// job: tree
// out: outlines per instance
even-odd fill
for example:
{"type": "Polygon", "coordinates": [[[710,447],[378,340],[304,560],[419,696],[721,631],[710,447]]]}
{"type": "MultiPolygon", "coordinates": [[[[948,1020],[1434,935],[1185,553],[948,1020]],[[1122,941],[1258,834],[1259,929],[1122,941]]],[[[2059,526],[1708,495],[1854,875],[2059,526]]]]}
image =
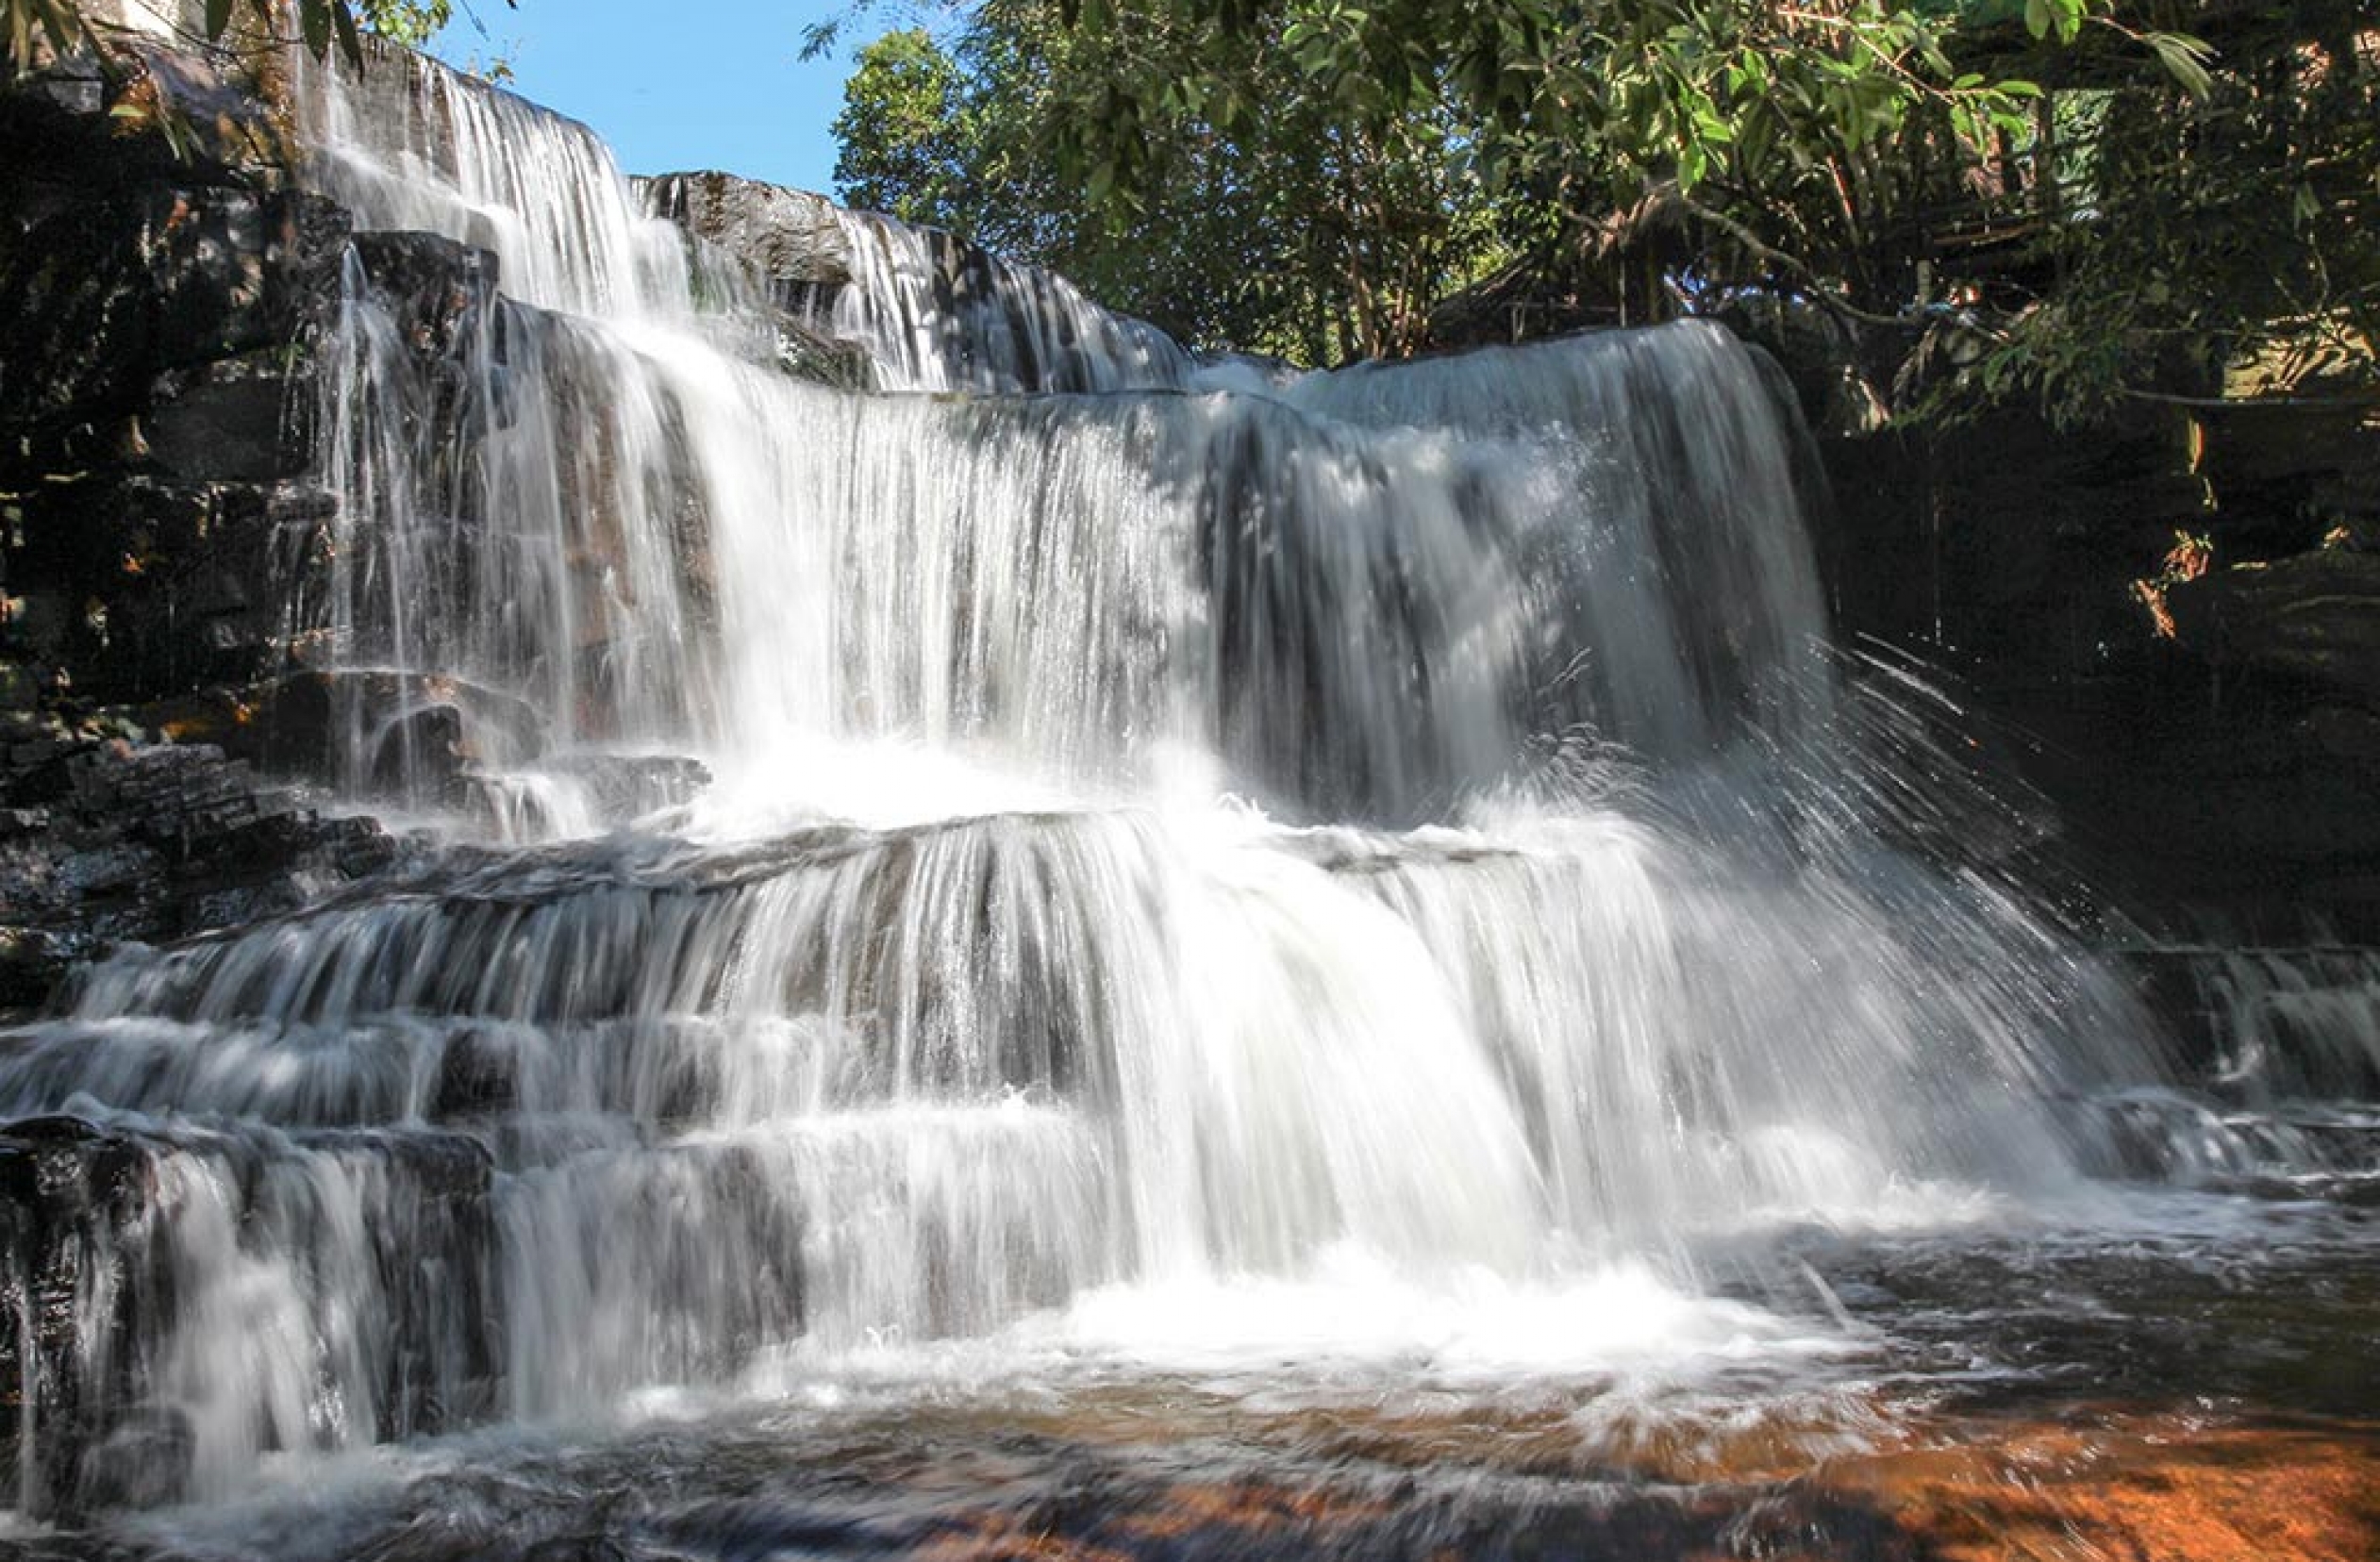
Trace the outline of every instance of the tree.
{"type": "Polygon", "coordinates": [[[913,224],[950,226],[965,224],[974,210],[968,192],[983,153],[971,141],[972,125],[957,66],[924,29],[911,28],[888,33],[863,48],[844,90],[844,108],[832,125],[840,146],[836,174],[839,195],[850,207],[885,212],[913,224]]]}
{"type": "MultiPolygon", "coordinates": [[[[980,166],[1003,157],[1040,165],[1017,194],[1063,236],[1035,231],[1027,253],[1097,272],[1112,258],[1162,266],[1173,251],[1195,253],[1240,293],[1263,342],[1310,358],[1411,351],[1430,341],[1432,307],[1495,270],[1607,272],[1606,300],[1624,319],[1658,316],[1676,288],[1671,256],[1640,241],[1664,227],[1692,226],[1696,248],[1732,251],[1704,283],[1784,282],[1864,308],[1906,290],[1906,278],[1822,262],[1872,258],[1862,215],[1883,175],[1876,148],[1921,120],[1971,145],[2027,125],[2027,86],[1954,68],[1939,9],[1884,0],[1475,0],[1462,7],[1402,0],[986,0],[960,34],[956,61],[979,132],[957,160],[980,166]],[[1075,222],[1047,212],[1050,192],[1081,210],[1075,222]]],[[[1019,208],[980,177],[961,208],[979,229],[1019,208]]],[[[2072,35],[2087,0],[2030,0],[2042,30],[2072,35]]],[[[854,101],[844,125],[854,133],[890,114],[854,101]]],[[[896,176],[879,149],[853,154],[896,176]]]]}
{"type": "Polygon", "coordinates": [[[1070,26],[1052,0],[984,0],[946,50],[913,29],[871,43],[846,89],[838,178],[847,199],[958,228],[1005,253],[1063,271],[1109,304],[1147,317],[1191,342],[1256,348],[1311,362],[1410,350],[1425,337],[1428,302],[1487,268],[1501,245],[1467,149],[1445,116],[1421,112],[1386,125],[1344,125],[1269,38],[1219,36],[1206,64],[1229,77],[1228,87],[1173,97],[1145,116],[1130,187],[1083,160],[1075,124],[1085,115],[1141,113],[1113,88],[1132,71],[1142,42],[1123,32],[1070,26]]]}
{"type": "Polygon", "coordinates": [[[1974,384],[1950,387],[1940,403],[1956,409],[1997,394],[2031,393],[2070,422],[2128,398],[2292,394],[2311,398],[2369,394],[2380,379],[2380,46],[2355,5],[2308,3],[2290,8],[2235,8],[2210,36],[2217,46],[2194,83],[2159,78],[2088,54],[2072,60],[2048,93],[2059,110],[2029,146],[2045,221],[2022,254],[2031,267],[2028,291],[2014,299],[1974,384]]]}
{"type": "Polygon", "coordinates": [[[1048,62],[1032,113],[1003,120],[1001,135],[1055,171],[1036,186],[1078,208],[1073,226],[1119,237],[1090,258],[1123,274],[1195,243],[1271,304],[1255,318],[1316,358],[1337,351],[1393,352],[1513,327],[1472,304],[1542,300],[1538,324],[1656,319],[1754,297],[1831,314],[1843,331],[1913,355],[1878,383],[1896,407],[1939,412],[2009,394],[2038,395],[2068,418],[2134,396],[2222,394],[2226,380],[2264,388],[2372,382],[2379,43],[2353,0],[2218,0],[2187,8],[2163,0],[993,0],[975,13],[1048,62]],[[1927,356],[1946,307],[1984,350],[1927,356]],[[1294,326],[1302,310],[1340,324],[1322,332],[1294,326]],[[1229,269],[1232,254],[1262,258],[1262,273],[1229,269]],[[2187,15],[2205,39],[2171,29],[2187,15]]]}

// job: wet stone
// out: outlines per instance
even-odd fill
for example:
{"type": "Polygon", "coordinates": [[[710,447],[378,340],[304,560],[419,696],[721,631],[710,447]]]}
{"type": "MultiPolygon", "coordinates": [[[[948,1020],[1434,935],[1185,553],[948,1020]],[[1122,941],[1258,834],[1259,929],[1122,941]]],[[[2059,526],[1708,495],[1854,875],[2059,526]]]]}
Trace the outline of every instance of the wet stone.
{"type": "Polygon", "coordinates": [[[494,252],[466,245],[435,234],[412,232],[367,232],[355,235],[354,250],[374,292],[390,310],[392,323],[410,349],[426,356],[442,357],[458,354],[477,312],[489,307],[500,286],[500,259],[494,252]]]}
{"type": "Polygon", "coordinates": [[[374,872],[392,860],[393,845],[368,819],[322,821],[289,792],[211,745],[138,745],[61,725],[55,734],[9,744],[0,773],[0,1011],[42,1007],[75,961],[92,957],[118,939],[163,940],[295,908],[328,884],[374,872]]]}
{"type": "MultiPolygon", "coordinates": [[[[489,1158],[477,1144],[452,1137],[374,1130],[248,1137],[110,1126],[62,1114],[0,1125],[0,1232],[13,1259],[33,1331],[0,1331],[0,1389],[35,1407],[27,1497],[35,1513],[64,1515],[178,1499],[195,1453],[194,1429],[159,1388],[179,1354],[210,1346],[208,1314],[189,1311],[233,1278],[208,1266],[241,1260],[183,1246],[176,1226],[193,1213],[183,1202],[228,1194],[240,1226],[315,1244],[297,1275],[347,1261],[342,1229],[353,1229],[364,1244],[377,1295],[299,1293],[318,1335],[349,1326],[350,1309],[388,1318],[370,1381],[328,1376],[352,1371],[335,1353],[322,1356],[316,1396],[372,1390],[386,1432],[403,1436],[479,1413],[492,1367],[486,1257],[491,1243],[489,1158]]],[[[218,1392],[256,1392],[257,1385],[226,1381],[218,1392]]],[[[22,1421],[0,1422],[0,1434],[18,1434],[22,1421]]]]}
{"type": "Polygon", "coordinates": [[[161,381],[143,428],[150,457],[171,475],[185,479],[264,483],[306,474],[316,461],[312,424],[317,392],[313,380],[288,350],[276,348],[244,357],[219,361],[198,371],[171,374],[161,381]]]}

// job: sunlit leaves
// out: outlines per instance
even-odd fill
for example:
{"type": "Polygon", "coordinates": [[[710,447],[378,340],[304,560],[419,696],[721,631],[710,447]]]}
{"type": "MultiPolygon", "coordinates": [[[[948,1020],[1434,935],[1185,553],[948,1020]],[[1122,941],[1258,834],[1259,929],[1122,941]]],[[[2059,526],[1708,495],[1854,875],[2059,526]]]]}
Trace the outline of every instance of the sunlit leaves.
{"type": "Polygon", "coordinates": [[[2131,377],[2214,352],[2253,308],[2292,310],[2320,328],[2359,331],[2377,304],[2369,224],[2340,215],[2372,196],[2371,59],[2329,42],[2363,25],[2340,0],[2239,10],[2219,39],[2227,53],[2244,25],[2296,40],[2255,65],[2150,23],[2176,21],[2186,9],[2141,0],[980,0],[967,10],[971,37],[1008,39],[1037,63],[982,100],[1005,106],[980,135],[1033,174],[1017,198],[974,194],[974,221],[1020,226],[1039,257],[1096,273],[1119,295],[1162,310],[1190,296],[1192,260],[1229,300],[1190,330],[1247,341],[1297,338],[1308,357],[1372,341],[1405,341],[1434,296],[1510,259],[1576,289],[1673,286],[1687,307],[1736,289],[1766,290],[1884,324],[1984,290],[2018,316],[1977,376],[2078,406],[2131,377]],[[2211,176],[2249,141],[2272,166],[2233,183],[2211,176]],[[1992,246],[1993,263],[1959,277],[1950,270],[1968,240],[1992,246]],[[2295,118],[2315,98],[2348,107],[2295,118]]]}
{"type": "Polygon", "coordinates": [[[2025,0],[2024,18],[2027,29],[2036,40],[2044,39],[2054,32],[2059,42],[2072,42],[2079,32],[2087,14],[2087,0],[2025,0]]]}
{"type": "Polygon", "coordinates": [[[2153,31],[2142,35],[2142,40],[2154,52],[2159,61],[2177,83],[2194,98],[2205,99],[2212,91],[2212,78],[2206,65],[2213,56],[2212,47],[2201,40],[2175,32],[2153,31]]]}
{"type": "Polygon", "coordinates": [[[940,44],[921,28],[891,31],[862,48],[844,89],[844,106],[832,126],[840,149],[835,172],[840,198],[855,208],[887,212],[910,223],[951,225],[966,208],[969,170],[968,126],[959,69],[940,44]]]}
{"type": "Polygon", "coordinates": [[[77,8],[67,0],[0,0],[0,18],[5,18],[5,36],[10,59],[21,68],[31,61],[42,43],[59,54],[75,51],[87,38],[86,25],[77,8]]]}

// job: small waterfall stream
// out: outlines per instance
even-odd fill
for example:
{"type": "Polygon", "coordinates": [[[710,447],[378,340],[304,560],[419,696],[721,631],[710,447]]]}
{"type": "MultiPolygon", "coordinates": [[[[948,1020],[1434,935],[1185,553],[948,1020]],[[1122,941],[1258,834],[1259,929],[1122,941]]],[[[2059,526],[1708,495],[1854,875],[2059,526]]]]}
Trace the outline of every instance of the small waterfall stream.
{"type": "Polygon", "coordinates": [[[0,1092],[12,1118],[80,1118],[132,1172],[24,1244],[72,1245],[87,1282],[73,1364],[18,1339],[23,1368],[109,1386],[110,1408],[22,1395],[20,1506],[71,1510],[122,1457],[187,1458],[170,1495],[233,1497],[269,1462],[492,1422],[578,1423],[664,1389],[766,1393],[904,1351],[1049,1349],[1108,1361],[1205,1346],[1294,1369],[1300,1316],[1378,1320],[1391,1357],[1569,1362],[1844,1345],[1739,1294],[1775,1232],[1920,1230],[2093,1200],[2107,1154],[2083,1098],[2157,1075],[2127,986],[1990,865],[1906,844],[1960,833],[1957,795],[1929,791],[1829,654],[1792,422],[1752,354],[1713,325],[1689,324],[1254,385],[1027,269],[954,260],[948,242],[873,218],[843,219],[855,279],[815,324],[866,348],[882,390],[832,390],[777,372],[758,289],[643,212],[592,135],[507,95],[422,65],[310,88],[318,181],[359,217],[324,397],[340,531],[320,596],[291,605],[347,691],[338,773],[358,802],[442,822],[448,844],[390,877],[276,922],[98,966],[67,1013],[14,1037],[0,1092]],[[437,373],[370,263],[380,230],[438,233],[497,258],[449,311],[437,373]],[[80,1416],[71,1448],[36,1419],[80,1416]]]}

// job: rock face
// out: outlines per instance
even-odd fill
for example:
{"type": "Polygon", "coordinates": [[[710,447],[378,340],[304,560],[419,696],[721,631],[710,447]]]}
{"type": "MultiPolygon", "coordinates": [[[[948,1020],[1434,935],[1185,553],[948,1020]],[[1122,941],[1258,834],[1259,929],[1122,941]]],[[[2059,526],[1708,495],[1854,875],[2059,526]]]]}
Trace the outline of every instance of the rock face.
{"type": "Polygon", "coordinates": [[[276,678],[308,662],[336,500],[321,485],[331,431],[320,427],[325,347],[350,281],[360,278],[386,309],[425,390],[424,419],[450,409],[436,400],[497,286],[493,256],[426,234],[354,234],[348,213],[321,196],[291,189],[289,159],[267,105],[186,58],[154,50],[127,86],[67,65],[0,92],[0,131],[12,152],[0,170],[0,702],[60,696],[124,707],[276,678]],[[182,157],[158,132],[127,133],[153,99],[181,116],[182,157]]]}
{"type": "Polygon", "coordinates": [[[279,188],[271,165],[172,159],[149,137],[115,135],[110,115],[88,110],[72,77],[0,94],[0,135],[13,150],[0,170],[0,682],[103,699],[130,702],[195,682],[249,676],[273,660],[282,542],[326,504],[303,480],[312,462],[314,390],[308,347],[335,304],[347,220],[325,201],[279,188]]]}
{"type": "Polygon", "coordinates": [[[490,1157],[473,1139],[432,1130],[325,1130],[253,1138],[224,1131],[152,1128],[55,1114],[0,1124],[0,1230],[22,1308],[20,1325],[0,1333],[0,1389],[15,1411],[0,1426],[0,1456],[17,1476],[13,1498],[33,1516],[73,1520],[102,1506],[155,1504],[183,1497],[197,1451],[191,1409],[160,1409],[157,1380],[175,1371],[178,1354],[237,1342],[192,1338],[191,1316],[241,1302],[214,1288],[239,1284],[237,1249],[210,1251],[199,1204],[234,1227],[276,1231],[319,1263],[362,1262],[389,1291],[360,1322],[363,1372],[355,1383],[396,1431],[431,1431],[470,1414],[495,1374],[488,1255],[493,1243],[490,1157]],[[360,1243],[343,1246],[336,1226],[361,1214],[360,1243]]]}
{"type": "Polygon", "coordinates": [[[2178,630],[2220,666],[2300,686],[2325,704],[2365,706],[2380,690],[2380,557],[2341,546],[2213,572],[2173,589],[2171,594],[2178,630]]]}
{"type": "Polygon", "coordinates": [[[392,860],[395,845],[367,819],[325,820],[208,744],[142,745],[93,730],[20,715],[0,717],[0,1015],[42,1006],[74,964],[126,939],[153,942],[246,922],[297,906],[329,886],[376,870],[392,860]]]}
{"type": "Polygon", "coordinates": [[[841,286],[852,278],[852,261],[835,206],[824,197],[713,171],[666,174],[636,182],[648,210],[724,249],[786,291],[786,299],[798,302],[801,288],[841,286]]]}
{"type": "Polygon", "coordinates": [[[823,333],[814,325],[835,291],[852,280],[852,257],[834,205],[822,196],[714,172],[671,174],[633,182],[648,211],[683,228],[698,244],[712,246],[760,280],[775,313],[779,366],[798,377],[842,388],[863,388],[871,382],[865,354],[823,333]]]}
{"type": "MultiPolygon", "coordinates": [[[[191,58],[148,49],[114,80],[71,62],[0,91],[0,1012],[41,1006],[72,964],[120,939],[175,938],[282,908],[386,860],[391,846],[367,821],[322,821],[241,761],[291,756],[293,735],[252,719],[298,662],[309,630],[290,612],[321,563],[336,502],[312,478],[320,464],[316,346],[336,316],[351,234],[344,211],[289,187],[284,145],[266,104],[191,58]],[[208,727],[230,747],[147,745],[147,736],[198,736],[208,727]],[[154,127],[160,108],[177,115],[179,152],[154,127]]],[[[407,245],[366,247],[411,294],[422,352],[436,356],[442,302],[468,256],[408,268],[407,245]]]]}
{"type": "MultiPolygon", "coordinates": [[[[534,356],[549,388],[599,399],[608,366],[575,344],[566,321],[503,297],[494,255],[430,233],[360,231],[339,204],[297,188],[295,150],[274,81],[249,81],[133,29],[122,72],[62,60],[0,89],[0,1012],[42,1007],[71,966],[118,940],[175,939],[275,911],[386,860],[391,846],[367,824],[321,821],[257,773],[375,787],[401,769],[407,795],[474,806],[493,740],[512,758],[542,750],[541,715],[502,690],[416,672],[359,638],[348,577],[487,590],[490,518],[472,512],[491,434],[514,426],[521,355],[534,356]],[[403,554],[372,516],[341,517],[337,474],[366,440],[454,507],[414,528],[403,554]],[[369,430],[323,410],[359,402],[341,376],[373,375],[369,430]],[[373,306],[366,331],[341,330],[359,299],[373,306]]],[[[811,330],[805,312],[851,275],[835,210],[821,199],[716,175],[657,180],[649,196],[687,228],[706,284],[748,295],[755,275],[776,305],[778,363],[790,373],[838,386],[868,383],[864,353],[811,330]]],[[[615,453],[596,447],[568,468],[569,584],[588,604],[606,604],[627,569],[607,487],[615,453]]],[[[681,482],[676,546],[691,623],[711,612],[698,485],[681,482]]],[[[580,620],[585,730],[602,731],[612,624],[595,611],[580,620]]],[[[682,777],[610,774],[574,778],[602,807],[679,787],[682,777]]],[[[392,50],[369,78],[373,91],[400,95],[419,86],[392,50]]]]}
{"type": "Polygon", "coordinates": [[[1194,367],[1188,353],[1153,325],[1100,308],[1059,274],[1007,259],[957,234],[841,210],[823,197],[716,173],[674,174],[640,182],[640,194],[652,214],[675,222],[694,238],[697,256],[724,255],[733,274],[758,277],[779,322],[779,361],[789,373],[840,386],[997,393],[1062,394],[1182,384],[1194,367]]]}
{"type": "Polygon", "coordinates": [[[1910,647],[1955,677],[1976,723],[2006,734],[2024,772],[2068,820],[2067,849],[2133,913],[2153,922],[2203,916],[2284,939],[2305,938],[2307,912],[2350,938],[2380,937],[2380,556],[2360,551],[2380,530],[2380,411],[2336,406],[2197,407],[2140,402],[2092,429],[2061,431],[2021,410],[1931,433],[1847,434],[1825,442],[1837,517],[1822,543],[1841,631],[1910,647]]]}

